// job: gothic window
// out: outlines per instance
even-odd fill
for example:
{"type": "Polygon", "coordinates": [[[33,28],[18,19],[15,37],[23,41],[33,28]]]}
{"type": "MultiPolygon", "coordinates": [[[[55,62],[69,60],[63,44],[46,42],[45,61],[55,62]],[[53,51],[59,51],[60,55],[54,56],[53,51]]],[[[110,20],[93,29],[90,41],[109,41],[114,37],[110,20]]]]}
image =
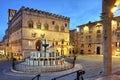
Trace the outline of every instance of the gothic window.
{"type": "Polygon", "coordinates": [[[66,28],[68,26],[66,22],[65,25],[66,28]]]}
{"type": "Polygon", "coordinates": [[[89,42],[88,47],[90,47],[91,49],[92,46],[89,42]]]}
{"type": "Polygon", "coordinates": [[[61,44],[64,44],[64,39],[62,39],[61,42],[61,44]]]}
{"type": "Polygon", "coordinates": [[[63,25],[61,28],[61,32],[64,32],[65,30],[63,25]]]}
{"type": "Polygon", "coordinates": [[[117,33],[117,38],[120,38],[120,33],[117,33]]]}
{"type": "Polygon", "coordinates": [[[56,45],[58,45],[58,42],[56,40],[56,45]]]}
{"type": "Polygon", "coordinates": [[[53,48],[54,46],[54,41],[52,44],[53,48]]]}
{"type": "Polygon", "coordinates": [[[34,25],[32,20],[29,20],[28,22],[28,26],[29,28],[33,28],[33,24],[34,25]]]}
{"type": "Polygon", "coordinates": [[[37,29],[41,29],[41,23],[39,21],[37,24],[37,29]]]}
{"type": "Polygon", "coordinates": [[[55,21],[52,21],[52,25],[56,24],[55,23],[55,21]]]}
{"type": "Polygon", "coordinates": [[[59,26],[57,24],[55,27],[55,31],[59,31],[59,26]]]}
{"type": "Polygon", "coordinates": [[[47,23],[44,24],[44,29],[47,30],[48,30],[49,27],[47,23]]]}
{"type": "Polygon", "coordinates": [[[117,25],[119,28],[120,26],[120,20],[117,25]]]}

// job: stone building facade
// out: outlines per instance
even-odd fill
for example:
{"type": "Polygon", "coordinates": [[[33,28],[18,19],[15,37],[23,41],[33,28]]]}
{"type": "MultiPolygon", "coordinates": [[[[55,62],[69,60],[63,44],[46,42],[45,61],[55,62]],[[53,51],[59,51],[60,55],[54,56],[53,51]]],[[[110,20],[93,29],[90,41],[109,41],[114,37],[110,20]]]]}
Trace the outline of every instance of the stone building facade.
{"type": "MultiPolygon", "coordinates": [[[[74,43],[75,48],[74,46],[76,52],[79,54],[103,54],[102,39],[103,41],[103,26],[102,21],[98,21],[94,22],[89,22],[89,23],[78,26],[77,25],[77,29],[75,30],[71,30],[70,33],[70,37],[75,37],[73,38],[69,38],[72,40],[70,40],[71,42],[69,43],[74,43]]],[[[112,54],[115,55],[120,55],[120,16],[116,17],[114,17],[111,23],[112,25],[112,54]]]]}
{"type": "MultiPolygon", "coordinates": [[[[38,50],[38,52],[41,48],[40,44],[42,43],[44,39],[46,39],[50,45],[53,51],[54,50],[58,51],[61,55],[68,55],[69,53],[70,46],[69,43],[70,43],[69,38],[69,30],[70,18],[68,17],[63,16],[43,11],[30,8],[21,7],[19,11],[14,11],[13,15],[12,18],[9,16],[10,17],[8,23],[8,29],[6,30],[6,34],[3,39],[4,41],[4,47],[6,54],[8,54],[9,57],[12,57],[21,55],[28,58],[30,51],[34,51],[38,50]]],[[[11,13],[10,13],[11,15],[13,14],[11,13]]]]}

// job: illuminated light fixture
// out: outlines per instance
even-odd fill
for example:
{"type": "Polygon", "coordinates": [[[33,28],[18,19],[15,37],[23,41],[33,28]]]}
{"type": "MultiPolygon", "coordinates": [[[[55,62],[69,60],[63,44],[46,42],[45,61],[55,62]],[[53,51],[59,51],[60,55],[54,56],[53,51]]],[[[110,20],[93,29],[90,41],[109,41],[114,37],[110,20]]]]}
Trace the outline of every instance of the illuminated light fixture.
{"type": "Polygon", "coordinates": [[[88,31],[89,27],[88,29],[88,26],[85,26],[84,29],[84,31],[88,31]]]}
{"type": "Polygon", "coordinates": [[[119,51],[119,49],[115,50],[118,51],[119,51]]]}
{"type": "Polygon", "coordinates": [[[116,0],[115,5],[119,6],[118,5],[120,4],[120,0],[116,0]]]}
{"type": "Polygon", "coordinates": [[[117,6],[115,5],[111,10],[112,13],[114,13],[119,10],[117,6]]]}

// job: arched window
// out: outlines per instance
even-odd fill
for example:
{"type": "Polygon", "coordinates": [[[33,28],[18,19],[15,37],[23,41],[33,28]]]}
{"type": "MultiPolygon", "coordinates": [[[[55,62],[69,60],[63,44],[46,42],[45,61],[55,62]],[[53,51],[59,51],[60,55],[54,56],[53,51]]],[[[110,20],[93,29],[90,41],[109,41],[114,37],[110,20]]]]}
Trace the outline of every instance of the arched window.
{"type": "Polygon", "coordinates": [[[64,26],[61,26],[61,32],[64,32],[65,31],[64,26]]]}
{"type": "Polygon", "coordinates": [[[41,23],[39,22],[37,22],[37,29],[41,29],[41,23]]]}
{"type": "Polygon", "coordinates": [[[47,30],[49,29],[49,27],[47,23],[44,24],[44,29],[47,30]]]}
{"type": "Polygon", "coordinates": [[[29,28],[33,28],[33,24],[34,25],[32,20],[29,20],[28,22],[28,26],[29,28]]]}
{"type": "Polygon", "coordinates": [[[64,39],[62,39],[61,42],[61,44],[64,44],[64,39]]]}
{"type": "Polygon", "coordinates": [[[59,31],[59,26],[57,24],[55,27],[55,31],[59,31]]]}

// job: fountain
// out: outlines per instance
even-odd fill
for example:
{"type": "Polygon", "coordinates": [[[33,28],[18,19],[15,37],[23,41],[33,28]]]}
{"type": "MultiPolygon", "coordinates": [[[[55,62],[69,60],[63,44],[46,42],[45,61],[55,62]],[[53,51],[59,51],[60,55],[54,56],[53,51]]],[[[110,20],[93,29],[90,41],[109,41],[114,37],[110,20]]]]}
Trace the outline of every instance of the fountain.
{"type": "Polygon", "coordinates": [[[25,61],[21,63],[16,65],[15,68],[15,70],[25,72],[48,72],[59,71],[71,69],[73,66],[72,64],[66,61],[65,60],[63,57],[61,57],[57,51],[51,52],[53,51],[47,50],[47,47],[50,45],[48,44],[46,39],[45,38],[42,44],[43,50],[39,51],[34,51],[30,52],[30,57],[26,59],[25,60],[25,61]]]}

